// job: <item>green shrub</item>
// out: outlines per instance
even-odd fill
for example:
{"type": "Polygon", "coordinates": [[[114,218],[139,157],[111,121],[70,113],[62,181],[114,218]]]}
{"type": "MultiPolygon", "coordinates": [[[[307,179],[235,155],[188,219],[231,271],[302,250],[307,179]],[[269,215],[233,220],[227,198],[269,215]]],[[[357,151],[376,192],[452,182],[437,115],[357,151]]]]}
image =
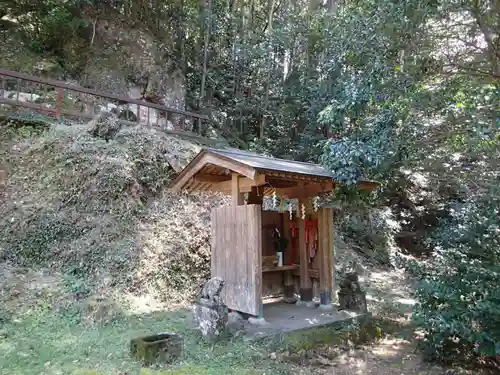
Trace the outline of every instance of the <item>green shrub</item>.
{"type": "Polygon", "coordinates": [[[500,248],[500,189],[496,186],[478,197],[470,198],[465,202],[457,205],[452,209],[452,218],[441,225],[432,238],[432,243],[436,249],[436,254],[432,261],[422,266],[412,265],[412,270],[422,279],[416,292],[418,303],[414,316],[416,324],[425,331],[425,339],[422,344],[426,354],[434,360],[448,360],[465,359],[477,356],[494,356],[500,354],[500,248]]]}

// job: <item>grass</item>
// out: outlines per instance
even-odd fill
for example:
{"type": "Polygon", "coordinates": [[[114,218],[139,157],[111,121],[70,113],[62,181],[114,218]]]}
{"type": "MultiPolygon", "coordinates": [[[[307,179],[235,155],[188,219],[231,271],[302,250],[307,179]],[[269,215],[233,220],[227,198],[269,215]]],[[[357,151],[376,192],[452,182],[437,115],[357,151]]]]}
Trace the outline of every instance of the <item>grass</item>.
{"type": "Polygon", "coordinates": [[[86,326],[78,323],[71,317],[56,314],[47,310],[37,310],[12,320],[3,327],[0,334],[0,347],[3,359],[0,363],[0,373],[13,375],[24,374],[100,374],[148,374],[152,375],[183,374],[274,374],[287,373],[284,365],[268,360],[264,346],[251,345],[240,339],[228,339],[214,345],[204,343],[197,332],[189,328],[188,314],[186,310],[123,317],[105,326],[86,326]],[[128,355],[130,339],[165,331],[180,333],[185,338],[185,350],[182,357],[178,363],[159,369],[144,369],[128,355]]]}

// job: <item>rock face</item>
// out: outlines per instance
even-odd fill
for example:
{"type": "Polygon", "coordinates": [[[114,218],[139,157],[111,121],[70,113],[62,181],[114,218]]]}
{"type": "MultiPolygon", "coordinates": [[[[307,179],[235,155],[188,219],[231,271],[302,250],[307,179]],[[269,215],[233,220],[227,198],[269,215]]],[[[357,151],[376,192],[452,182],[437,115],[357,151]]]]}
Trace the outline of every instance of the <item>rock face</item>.
{"type": "Polygon", "coordinates": [[[341,310],[350,310],[365,313],[367,312],[366,294],[361,289],[358,279],[358,275],[354,272],[350,272],[345,275],[340,285],[340,289],[338,293],[339,303],[341,310]]]}
{"type": "Polygon", "coordinates": [[[170,363],[172,362],[181,356],[183,348],[183,338],[177,334],[169,333],[162,333],[157,335],[138,338],[131,340],[130,347],[131,356],[145,365],[150,365],[156,363],[170,363]]]}
{"type": "MultiPolygon", "coordinates": [[[[175,58],[167,46],[175,41],[157,37],[144,28],[124,26],[122,22],[102,19],[96,22],[96,42],[94,46],[95,52],[87,62],[81,80],[81,85],[99,90],[163,105],[178,110],[185,110],[186,84],[186,78],[175,62],[175,58]]],[[[165,114],[153,109],[148,110],[144,107],[131,104],[126,107],[138,118],[141,123],[149,123],[161,126],[169,131],[180,124],[181,116],[173,115],[167,119],[163,118],[165,114]]],[[[101,106],[106,103],[94,103],[101,106]]]]}
{"type": "Polygon", "coordinates": [[[214,341],[224,332],[228,321],[228,312],[226,307],[223,303],[220,295],[225,283],[222,279],[216,277],[207,281],[203,287],[200,298],[193,307],[193,313],[195,324],[207,341],[214,341]]]}

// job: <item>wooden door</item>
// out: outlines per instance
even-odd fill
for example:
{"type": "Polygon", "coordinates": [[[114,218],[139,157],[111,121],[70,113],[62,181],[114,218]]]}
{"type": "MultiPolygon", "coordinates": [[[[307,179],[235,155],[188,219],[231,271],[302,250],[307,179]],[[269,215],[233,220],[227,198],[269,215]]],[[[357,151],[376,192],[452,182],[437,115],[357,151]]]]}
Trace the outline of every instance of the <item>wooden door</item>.
{"type": "Polygon", "coordinates": [[[261,301],[262,285],[262,246],[261,205],[242,205],[240,206],[229,206],[213,209],[211,217],[212,221],[211,270],[212,277],[221,277],[226,283],[222,293],[223,300],[227,307],[234,310],[253,315],[258,315],[261,301]]]}

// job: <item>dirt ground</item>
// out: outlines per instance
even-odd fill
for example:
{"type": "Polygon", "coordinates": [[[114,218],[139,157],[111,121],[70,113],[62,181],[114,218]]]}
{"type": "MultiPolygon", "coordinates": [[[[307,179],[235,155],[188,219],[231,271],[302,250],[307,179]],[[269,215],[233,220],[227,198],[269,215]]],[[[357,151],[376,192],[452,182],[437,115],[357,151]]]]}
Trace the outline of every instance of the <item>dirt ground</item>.
{"type": "MultiPolygon", "coordinates": [[[[162,329],[167,325],[185,331],[185,318],[165,312],[157,316],[134,313],[115,320],[113,325],[85,325],[90,311],[82,310],[86,318],[76,321],[70,313],[79,302],[74,295],[75,286],[61,275],[45,270],[16,269],[3,264],[0,268],[0,346],[7,350],[4,370],[15,375],[29,373],[70,373],[84,358],[89,367],[102,370],[104,374],[111,374],[110,367],[118,368],[130,374],[137,373],[137,365],[130,361],[125,340],[141,332],[162,329]],[[35,353],[29,338],[33,336],[43,337],[44,346],[40,346],[40,353],[35,353]],[[60,341],[75,340],[69,355],[66,347],[57,346],[60,341]],[[40,371],[40,363],[51,363],[55,372],[40,371]],[[11,329],[22,339],[15,342],[9,341],[11,329]],[[3,320],[7,324],[3,329],[1,325],[3,320]],[[86,348],[94,348],[95,353],[86,348]],[[113,346],[108,340],[113,339],[113,346]]],[[[269,354],[269,358],[256,357],[252,374],[262,374],[365,375],[434,375],[489,374],[494,373],[467,370],[456,367],[449,369],[426,363],[415,348],[415,340],[408,324],[414,302],[411,297],[412,282],[403,271],[365,267],[361,275],[362,288],[366,291],[370,311],[377,315],[388,317],[407,323],[407,327],[392,336],[387,336],[376,342],[354,348],[333,346],[317,347],[311,351],[300,351],[296,353],[278,352],[269,354]]],[[[186,354],[189,364],[198,368],[196,374],[236,373],[226,367],[228,358],[239,365],[237,373],[249,368],[248,357],[254,349],[244,345],[236,350],[233,343],[228,347],[220,347],[220,353],[214,356],[213,348],[201,347],[198,338],[185,334],[190,344],[186,346],[186,354]],[[222,371],[221,363],[226,364],[222,371]],[[211,357],[210,363],[205,362],[211,357]]]]}
{"type": "Polygon", "coordinates": [[[424,362],[419,354],[415,352],[415,348],[413,343],[405,339],[393,337],[387,337],[373,344],[362,346],[355,349],[329,348],[317,349],[313,356],[297,356],[289,359],[297,362],[296,369],[298,374],[351,375],[445,375],[474,374],[470,371],[458,368],[448,369],[424,362]]]}
{"type": "Polygon", "coordinates": [[[304,352],[289,356],[284,353],[275,353],[277,359],[294,362],[296,374],[361,375],[451,375],[474,374],[490,374],[495,372],[464,369],[457,366],[446,368],[425,362],[416,348],[416,338],[410,327],[411,314],[415,301],[412,297],[412,290],[414,283],[402,269],[387,269],[366,264],[363,258],[351,250],[340,246],[338,256],[342,263],[355,261],[358,265],[357,270],[360,275],[360,282],[367,295],[368,308],[373,314],[397,320],[403,323],[404,328],[393,336],[387,336],[376,342],[354,348],[330,347],[320,347],[315,349],[313,353],[304,352]]]}

